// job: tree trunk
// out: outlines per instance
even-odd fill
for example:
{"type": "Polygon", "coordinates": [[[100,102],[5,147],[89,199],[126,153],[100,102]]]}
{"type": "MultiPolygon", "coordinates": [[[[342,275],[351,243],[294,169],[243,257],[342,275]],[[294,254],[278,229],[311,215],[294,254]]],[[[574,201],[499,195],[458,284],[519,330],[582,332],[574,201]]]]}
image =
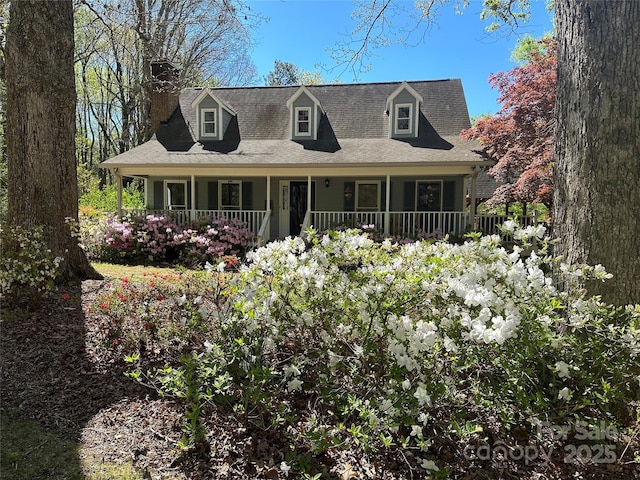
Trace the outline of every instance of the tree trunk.
{"type": "Polygon", "coordinates": [[[640,139],[640,2],[636,0],[605,1],[589,0],[555,0],[559,47],[558,56],[558,92],[556,108],[557,130],[555,153],[554,235],[560,240],[556,251],[570,263],[602,264],[614,277],[603,284],[587,284],[590,293],[602,295],[605,301],[618,305],[640,302],[640,139]]]}
{"type": "Polygon", "coordinates": [[[76,99],[73,62],[74,56],[73,1],[12,0],[6,47],[7,128],[8,186],[8,224],[28,227],[44,226],[52,252],[64,258],[61,268],[61,279],[99,277],[88,261],[66,222],[68,218],[78,221],[78,199],[75,151],[75,109],[76,99]]]}

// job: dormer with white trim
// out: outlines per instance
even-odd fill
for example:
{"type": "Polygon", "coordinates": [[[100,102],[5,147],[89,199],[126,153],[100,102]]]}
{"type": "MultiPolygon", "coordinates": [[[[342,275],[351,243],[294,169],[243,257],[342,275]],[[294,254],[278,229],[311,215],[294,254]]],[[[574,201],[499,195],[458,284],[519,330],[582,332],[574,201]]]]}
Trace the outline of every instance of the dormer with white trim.
{"type": "Polygon", "coordinates": [[[390,138],[403,139],[410,138],[414,138],[418,136],[418,132],[420,105],[423,101],[423,97],[405,81],[387,98],[386,110],[389,118],[389,134],[390,138]]]}
{"type": "Polygon", "coordinates": [[[290,97],[286,104],[290,111],[290,138],[297,141],[308,140],[317,140],[319,126],[321,117],[324,112],[319,101],[305,86],[301,86],[294,95],[290,97]]]}
{"type": "Polygon", "coordinates": [[[236,114],[232,109],[217,97],[206,87],[202,92],[191,104],[196,114],[196,119],[195,136],[199,142],[216,141],[224,140],[224,133],[232,119],[236,114]]]}

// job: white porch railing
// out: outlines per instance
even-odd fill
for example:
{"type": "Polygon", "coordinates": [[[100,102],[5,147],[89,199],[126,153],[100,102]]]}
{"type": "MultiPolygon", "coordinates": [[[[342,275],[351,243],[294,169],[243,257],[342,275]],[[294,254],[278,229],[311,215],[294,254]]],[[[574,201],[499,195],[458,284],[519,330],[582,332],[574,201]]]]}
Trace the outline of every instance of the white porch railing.
{"type": "Polygon", "coordinates": [[[429,235],[436,234],[440,236],[453,233],[458,234],[466,233],[469,229],[471,223],[469,214],[465,212],[444,212],[390,212],[390,230],[389,234],[393,236],[408,237],[414,236],[420,234],[425,234],[429,235]]]}
{"type": "MultiPolygon", "coordinates": [[[[389,229],[388,236],[411,237],[421,234],[462,234],[471,231],[477,231],[487,234],[495,234],[500,233],[498,227],[511,217],[486,214],[476,215],[473,221],[470,213],[445,211],[435,212],[400,212],[394,211],[389,213],[389,229]]],[[[360,228],[364,225],[373,225],[377,230],[384,231],[386,212],[348,212],[326,211],[312,211],[306,216],[303,231],[310,226],[319,231],[341,227],[360,228]]],[[[536,225],[536,219],[534,215],[518,218],[518,222],[521,226],[536,225]]]]}
{"type": "MultiPolygon", "coordinates": [[[[475,216],[474,226],[474,230],[482,232],[486,234],[500,234],[498,226],[513,218],[505,215],[479,214],[475,216]]],[[[535,225],[537,223],[535,215],[529,215],[527,216],[518,218],[518,224],[521,226],[535,225]]]]}
{"type": "Polygon", "coordinates": [[[262,246],[269,240],[270,236],[270,224],[271,210],[267,210],[265,214],[261,225],[256,236],[256,246],[262,246]]]}
{"type": "MultiPolygon", "coordinates": [[[[422,233],[428,234],[439,233],[443,235],[449,233],[463,233],[469,230],[470,222],[469,215],[465,212],[389,212],[389,236],[409,237],[422,233]]],[[[357,212],[313,211],[310,217],[310,224],[318,231],[340,227],[349,227],[358,228],[364,225],[374,225],[377,230],[384,230],[385,212],[357,212]]]]}
{"type": "Polygon", "coordinates": [[[134,216],[156,215],[169,217],[175,220],[176,223],[182,226],[187,226],[196,219],[204,217],[209,217],[213,219],[224,218],[231,220],[237,219],[243,222],[247,225],[247,229],[254,233],[257,242],[264,242],[269,236],[269,226],[270,210],[193,210],[129,210],[125,212],[134,216]],[[193,212],[194,218],[191,217],[193,212]]]}
{"type": "Polygon", "coordinates": [[[384,212],[351,212],[329,211],[312,211],[308,217],[309,224],[307,226],[313,226],[316,230],[321,231],[329,229],[334,229],[339,227],[360,228],[364,225],[373,225],[379,229],[383,228],[384,212]]]}
{"type": "MultiPolygon", "coordinates": [[[[421,234],[430,235],[463,234],[470,231],[477,231],[489,234],[499,233],[498,227],[510,217],[484,214],[477,215],[472,219],[468,212],[414,212],[389,212],[388,226],[389,230],[387,234],[392,237],[410,238],[421,234]]],[[[386,212],[381,212],[307,211],[302,226],[302,233],[310,226],[319,231],[341,227],[358,228],[369,225],[376,230],[384,231],[386,212]]],[[[246,223],[248,229],[254,233],[257,247],[270,240],[270,224],[271,210],[194,210],[195,218],[203,217],[237,219],[246,223]]],[[[169,216],[181,225],[186,226],[192,221],[190,210],[131,210],[126,212],[132,215],[146,215],[151,214],[169,216]]],[[[536,224],[534,215],[518,219],[521,226],[536,224]]]]}
{"type": "Polygon", "coordinates": [[[171,218],[179,225],[185,225],[189,222],[190,218],[190,210],[165,210],[143,209],[123,209],[123,215],[129,215],[135,217],[141,216],[143,217],[149,215],[163,216],[171,218]]]}

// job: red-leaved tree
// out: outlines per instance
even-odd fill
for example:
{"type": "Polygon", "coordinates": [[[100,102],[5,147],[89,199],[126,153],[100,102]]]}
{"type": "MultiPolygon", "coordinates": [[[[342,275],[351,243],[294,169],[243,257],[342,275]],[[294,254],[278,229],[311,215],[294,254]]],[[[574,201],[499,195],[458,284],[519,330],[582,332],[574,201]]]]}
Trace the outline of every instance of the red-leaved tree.
{"type": "Polygon", "coordinates": [[[487,203],[493,205],[516,202],[536,202],[551,207],[553,195],[552,161],[555,132],[554,111],[556,96],[556,76],[557,54],[556,41],[550,37],[539,40],[539,48],[529,50],[527,62],[507,72],[492,74],[489,78],[489,83],[500,92],[498,101],[503,107],[494,115],[481,118],[469,129],[462,132],[463,138],[479,140],[488,156],[497,163],[487,172],[501,184],[487,203]]]}

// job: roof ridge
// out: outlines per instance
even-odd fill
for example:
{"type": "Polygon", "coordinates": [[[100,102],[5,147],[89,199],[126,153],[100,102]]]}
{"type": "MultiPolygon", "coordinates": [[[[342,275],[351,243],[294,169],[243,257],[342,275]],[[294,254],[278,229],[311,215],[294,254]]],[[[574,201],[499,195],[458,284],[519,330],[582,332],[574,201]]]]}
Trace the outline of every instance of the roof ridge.
{"type": "Polygon", "coordinates": [[[255,85],[233,86],[222,86],[218,87],[204,86],[196,86],[184,87],[181,91],[189,90],[200,91],[208,88],[212,90],[231,89],[239,90],[244,89],[248,90],[253,89],[297,89],[303,87],[309,88],[326,87],[344,87],[370,85],[399,85],[405,82],[409,84],[416,83],[430,83],[454,81],[460,81],[460,78],[450,78],[413,80],[397,80],[366,82],[338,83],[309,84],[299,85],[255,85]]]}

